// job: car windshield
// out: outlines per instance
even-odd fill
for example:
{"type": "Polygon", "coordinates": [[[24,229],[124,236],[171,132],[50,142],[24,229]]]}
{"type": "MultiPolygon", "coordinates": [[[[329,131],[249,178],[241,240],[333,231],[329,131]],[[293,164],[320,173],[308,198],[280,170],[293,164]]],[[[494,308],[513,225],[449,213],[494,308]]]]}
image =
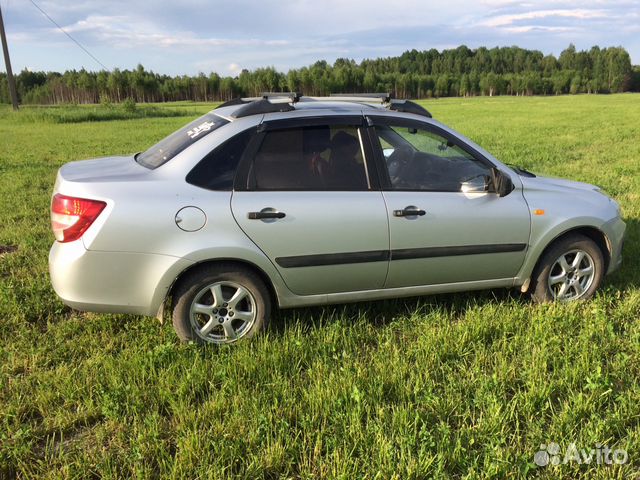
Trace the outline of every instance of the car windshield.
{"type": "Polygon", "coordinates": [[[170,160],[188,147],[218,128],[230,122],[212,113],[208,113],[185,126],[179,130],[166,137],[156,144],[147,150],[136,155],[136,161],[147,168],[154,169],[162,165],[170,160]]]}

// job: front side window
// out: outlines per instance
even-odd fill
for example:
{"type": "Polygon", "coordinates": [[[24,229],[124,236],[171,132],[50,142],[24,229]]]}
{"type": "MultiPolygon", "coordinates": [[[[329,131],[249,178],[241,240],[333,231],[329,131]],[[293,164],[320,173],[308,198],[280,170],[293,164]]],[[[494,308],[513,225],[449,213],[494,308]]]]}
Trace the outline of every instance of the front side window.
{"type": "Polygon", "coordinates": [[[164,164],[191,145],[213,131],[230,122],[212,113],[208,113],[166,137],[156,144],[147,150],[136,155],[136,161],[147,168],[154,169],[164,164]]]}
{"type": "Polygon", "coordinates": [[[353,191],[368,190],[369,184],[359,128],[352,126],[322,125],[267,131],[254,159],[249,175],[249,190],[340,190],[353,191]]]}
{"type": "Polygon", "coordinates": [[[382,125],[375,128],[383,153],[391,185],[394,190],[412,190],[457,192],[464,191],[464,186],[487,181],[491,178],[491,167],[479,160],[449,139],[430,130],[403,126],[382,125]]]}

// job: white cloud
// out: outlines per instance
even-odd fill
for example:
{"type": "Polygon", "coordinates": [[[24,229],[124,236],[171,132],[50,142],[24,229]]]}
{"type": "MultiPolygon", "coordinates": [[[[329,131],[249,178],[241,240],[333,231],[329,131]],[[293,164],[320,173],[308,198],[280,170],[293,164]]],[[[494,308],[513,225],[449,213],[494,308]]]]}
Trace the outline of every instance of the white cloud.
{"type": "Polygon", "coordinates": [[[516,34],[521,33],[527,33],[536,31],[540,32],[561,33],[565,33],[574,32],[578,30],[577,28],[573,27],[560,27],[537,25],[522,25],[518,26],[512,26],[502,29],[506,32],[516,34]]]}
{"type": "Polygon", "coordinates": [[[517,21],[526,20],[546,19],[550,17],[563,18],[568,18],[582,20],[598,18],[606,18],[608,14],[602,10],[574,9],[558,9],[554,10],[542,10],[532,11],[514,14],[498,15],[478,23],[478,25],[490,27],[501,27],[511,25],[517,21]]]}
{"type": "Polygon", "coordinates": [[[240,74],[242,70],[242,68],[239,64],[235,63],[232,63],[228,65],[227,69],[231,75],[235,76],[240,74]]]}
{"type": "MultiPolygon", "coordinates": [[[[183,47],[194,48],[217,47],[236,47],[283,46],[288,45],[289,41],[276,39],[270,40],[265,40],[254,38],[241,39],[200,37],[192,32],[182,32],[166,33],[148,21],[141,21],[124,16],[91,15],[70,25],[63,26],[64,30],[70,33],[82,32],[87,33],[103,41],[114,43],[120,47],[183,47]]],[[[57,29],[52,31],[60,33],[57,29]]]]}

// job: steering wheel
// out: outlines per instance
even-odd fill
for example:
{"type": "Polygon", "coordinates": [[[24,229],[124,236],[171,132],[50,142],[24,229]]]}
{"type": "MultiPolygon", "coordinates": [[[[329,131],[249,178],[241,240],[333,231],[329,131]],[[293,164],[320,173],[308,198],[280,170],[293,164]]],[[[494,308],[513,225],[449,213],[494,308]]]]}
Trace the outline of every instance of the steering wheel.
{"type": "Polygon", "coordinates": [[[403,178],[403,174],[412,162],[414,152],[411,146],[405,145],[400,145],[394,149],[394,150],[387,160],[387,164],[389,175],[392,179],[392,183],[397,183],[393,180],[398,180],[403,178]]]}

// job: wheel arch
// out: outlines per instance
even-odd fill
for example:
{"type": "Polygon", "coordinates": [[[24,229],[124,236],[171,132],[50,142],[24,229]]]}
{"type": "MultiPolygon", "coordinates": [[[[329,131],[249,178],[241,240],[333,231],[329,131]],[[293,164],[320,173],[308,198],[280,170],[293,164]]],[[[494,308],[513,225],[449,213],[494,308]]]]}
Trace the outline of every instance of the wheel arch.
{"type": "Polygon", "coordinates": [[[172,299],[176,287],[182,279],[196,271],[205,268],[216,265],[234,265],[251,271],[258,275],[263,282],[269,294],[273,306],[279,306],[279,297],[276,289],[271,279],[266,272],[255,264],[246,260],[231,258],[219,258],[204,260],[194,263],[190,265],[179,273],[167,290],[165,297],[161,303],[156,316],[158,319],[162,320],[164,315],[164,309],[172,299]]]}
{"type": "Polygon", "coordinates": [[[582,235],[592,240],[598,247],[603,255],[604,265],[604,272],[608,271],[612,253],[611,250],[611,243],[606,234],[600,229],[591,225],[581,225],[572,227],[562,231],[547,241],[544,247],[537,256],[532,267],[528,272],[525,280],[521,287],[521,292],[526,293],[530,288],[531,280],[537,269],[541,260],[549,249],[558,241],[570,235],[577,234],[582,235]]]}

